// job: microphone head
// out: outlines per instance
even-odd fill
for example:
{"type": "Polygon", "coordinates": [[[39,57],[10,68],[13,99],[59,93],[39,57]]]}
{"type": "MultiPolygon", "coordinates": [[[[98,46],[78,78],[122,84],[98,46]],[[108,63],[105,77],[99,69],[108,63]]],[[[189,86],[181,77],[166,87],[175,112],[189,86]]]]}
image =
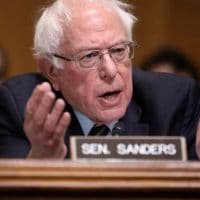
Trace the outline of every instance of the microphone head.
{"type": "Polygon", "coordinates": [[[117,122],[114,126],[114,127],[112,131],[112,135],[117,136],[124,135],[125,131],[125,126],[123,122],[117,122]]]}

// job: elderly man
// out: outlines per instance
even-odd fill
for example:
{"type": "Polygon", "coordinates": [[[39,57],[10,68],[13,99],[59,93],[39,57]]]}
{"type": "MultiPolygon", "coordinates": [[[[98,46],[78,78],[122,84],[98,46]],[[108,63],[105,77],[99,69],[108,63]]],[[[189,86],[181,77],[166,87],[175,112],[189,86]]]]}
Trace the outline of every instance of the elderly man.
{"type": "Polygon", "coordinates": [[[35,55],[41,74],[29,74],[16,77],[4,83],[0,89],[0,157],[55,158],[63,159],[69,156],[69,136],[74,135],[89,135],[93,126],[100,127],[103,123],[107,128],[101,133],[111,135],[113,128],[118,121],[124,124],[124,135],[158,135],[183,136],[187,138],[188,153],[189,159],[196,159],[195,144],[195,136],[199,109],[198,105],[199,95],[197,87],[193,81],[171,75],[154,74],[135,69],[133,71],[131,60],[134,55],[135,44],[132,39],[132,28],[136,20],[127,10],[129,5],[117,0],[58,0],[44,10],[36,26],[35,37],[35,55]]]}

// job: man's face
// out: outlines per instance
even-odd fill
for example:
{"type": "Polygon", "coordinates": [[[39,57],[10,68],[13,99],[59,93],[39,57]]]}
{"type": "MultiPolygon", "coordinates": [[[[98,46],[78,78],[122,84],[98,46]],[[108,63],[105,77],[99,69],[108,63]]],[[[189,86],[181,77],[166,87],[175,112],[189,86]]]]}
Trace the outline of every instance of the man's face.
{"type": "MultiPolygon", "coordinates": [[[[132,76],[131,61],[129,60],[121,64],[115,64],[110,57],[109,54],[104,54],[101,60],[99,67],[95,69],[83,69],[78,66],[76,62],[72,61],[68,62],[62,61],[66,63],[63,69],[55,69],[55,76],[56,80],[53,84],[55,89],[60,90],[66,100],[72,107],[88,116],[92,120],[98,123],[108,123],[114,120],[121,118],[124,114],[132,96],[132,76]]],[[[100,9],[87,9],[87,11],[80,10],[80,12],[77,11],[77,16],[73,20],[66,32],[67,42],[62,47],[62,56],[70,57],[78,54],[84,50],[99,49],[105,49],[119,43],[128,41],[128,37],[126,32],[122,23],[116,14],[100,9]]]]}

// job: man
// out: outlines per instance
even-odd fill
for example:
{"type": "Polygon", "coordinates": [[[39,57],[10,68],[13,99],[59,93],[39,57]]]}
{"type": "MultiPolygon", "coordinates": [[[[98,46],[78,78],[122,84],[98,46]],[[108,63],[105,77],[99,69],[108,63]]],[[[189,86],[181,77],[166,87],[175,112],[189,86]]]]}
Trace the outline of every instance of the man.
{"type": "Polygon", "coordinates": [[[169,75],[152,74],[135,69],[133,72],[131,61],[133,57],[135,44],[132,40],[132,27],[137,19],[127,12],[128,5],[116,0],[58,0],[45,9],[36,26],[35,39],[35,56],[43,76],[39,74],[29,74],[11,79],[2,85],[0,89],[0,153],[1,157],[53,158],[62,159],[69,156],[69,136],[74,135],[88,135],[93,126],[98,126],[104,124],[109,128],[108,134],[112,135],[112,129],[118,121],[124,124],[124,134],[129,135],[179,135],[187,137],[188,154],[190,159],[196,159],[195,144],[195,137],[197,122],[199,93],[197,87],[193,81],[169,75]]]}

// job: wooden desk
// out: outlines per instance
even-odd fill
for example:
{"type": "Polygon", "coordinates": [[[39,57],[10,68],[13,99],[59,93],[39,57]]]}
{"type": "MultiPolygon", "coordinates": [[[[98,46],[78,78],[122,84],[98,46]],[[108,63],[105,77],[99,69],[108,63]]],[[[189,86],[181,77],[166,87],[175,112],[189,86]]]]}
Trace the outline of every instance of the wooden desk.
{"type": "Polygon", "coordinates": [[[34,200],[38,199],[59,200],[70,199],[75,200],[82,199],[80,200],[93,199],[97,200],[104,199],[121,199],[125,200],[132,199],[138,199],[142,200],[151,199],[153,200],[158,199],[168,200],[166,199],[200,199],[200,162],[157,162],[133,162],[113,163],[93,162],[89,161],[85,162],[58,161],[40,160],[33,160],[29,161],[21,160],[0,160],[0,199],[3,200],[34,200]]]}

